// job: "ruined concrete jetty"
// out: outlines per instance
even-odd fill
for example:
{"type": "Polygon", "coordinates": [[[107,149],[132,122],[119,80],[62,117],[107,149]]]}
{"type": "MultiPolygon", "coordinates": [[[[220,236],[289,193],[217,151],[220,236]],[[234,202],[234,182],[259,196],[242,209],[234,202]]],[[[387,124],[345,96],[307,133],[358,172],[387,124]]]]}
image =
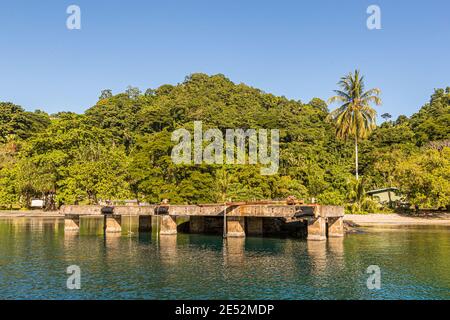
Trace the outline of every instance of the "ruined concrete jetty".
{"type": "Polygon", "coordinates": [[[65,215],[65,231],[72,232],[79,230],[80,217],[97,216],[104,217],[104,233],[121,233],[121,222],[123,216],[138,216],[140,231],[152,231],[152,217],[158,216],[158,231],[160,235],[177,235],[176,217],[189,217],[189,229],[191,233],[200,233],[207,232],[214,228],[223,228],[225,237],[243,237],[247,235],[264,235],[265,221],[272,219],[283,218],[289,220],[304,222],[307,229],[307,240],[324,240],[328,237],[344,237],[343,218],[345,208],[338,206],[328,206],[313,204],[300,204],[290,205],[280,202],[260,201],[258,202],[239,202],[220,204],[188,205],[172,205],[168,204],[137,206],[87,206],[67,205],[61,207],[60,212],[65,215]]]}

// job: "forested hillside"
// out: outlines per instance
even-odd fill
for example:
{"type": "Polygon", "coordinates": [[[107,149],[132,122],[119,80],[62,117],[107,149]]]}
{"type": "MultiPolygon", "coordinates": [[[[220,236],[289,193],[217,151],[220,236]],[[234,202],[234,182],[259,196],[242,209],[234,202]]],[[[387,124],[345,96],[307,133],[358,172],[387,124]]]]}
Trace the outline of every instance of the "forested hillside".
{"type": "MultiPolygon", "coordinates": [[[[354,148],[352,143],[336,139],[333,125],[326,120],[329,111],[325,102],[318,98],[306,103],[272,95],[243,84],[235,84],[222,75],[193,74],[177,86],[167,85],[141,93],[137,88],[129,88],[123,93],[114,95],[108,90],[103,91],[97,104],[81,115],[68,112],[48,115],[41,111],[29,112],[11,103],[0,103],[0,207],[28,207],[32,198],[45,198],[48,210],[64,204],[92,204],[102,200],[136,199],[154,204],[167,197],[173,203],[203,203],[230,200],[277,199],[292,195],[310,202],[311,197],[324,204],[345,204],[363,201],[354,190],[395,186],[407,194],[409,202],[424,207],[444,207],[450,205],[450,88],[436,90],[427,104],[409,118],[405,116],[383,122],[360,146],[360,183],[354,180],[354,148]],[[171,133],[178,128],[192,129],[194,120],[201,120],[205,129],[250,128],[280,129],[280,168],[277,175],[262,176],[257,165],[175,165],[171,159],[171,133]]],[[[374,210],[366,200],[357,210],[362,211],[374,210]]]]}

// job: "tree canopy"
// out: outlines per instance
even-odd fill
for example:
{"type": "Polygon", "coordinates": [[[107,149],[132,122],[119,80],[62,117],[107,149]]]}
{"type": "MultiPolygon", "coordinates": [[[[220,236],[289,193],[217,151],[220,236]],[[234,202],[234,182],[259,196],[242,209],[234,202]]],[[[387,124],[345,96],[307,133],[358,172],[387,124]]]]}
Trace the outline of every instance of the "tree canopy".
{"type": "MultiPolygon", "coordinates": [[[[105,90],[97,103],[82,114],[63,112],[50,116],[40,111],[28,112],[12,103],[0,103],[0,207],[28,207],[32,198],[45,198],[48,210],[64,204],[93,204],[103,200],[136,199],[156,204],[167,197],[171,203],[198,203],[263,199],[281,199],[291,195],[310,202],[312,197],[324,204],[345,204],[357,198],[355,190],[362,190],[352,177],[353,142],[336,139],[334,125],[325,120],[329,116],[328,105],[317,97],[306,103],[277,96],[243,84],[235,84],[223,75],[193,74],[177,85],[164,85],[154,89],[147,89],[143,95],[138,88],[129,87],[125,92],[113,95],[110,90],[105,90]],[[223,131],[229,128],[280,129],[280,167],[277,175],[261,176],[258,165],[175,165],[171,159],[171,133],[180,127],[192,131],[194,121],[202,121],[204,129],[217,128],[223,131]]],[[[364,178],[365,189],[397,186],[408,195],[408,201],[423,206],[449,206],[449,147],[441,142],[450,139],[450,88],[436,90],[427,104],[414,115],[386,121],[375,129],[368,139],[360,142],[360,173],[364,178]]]]}

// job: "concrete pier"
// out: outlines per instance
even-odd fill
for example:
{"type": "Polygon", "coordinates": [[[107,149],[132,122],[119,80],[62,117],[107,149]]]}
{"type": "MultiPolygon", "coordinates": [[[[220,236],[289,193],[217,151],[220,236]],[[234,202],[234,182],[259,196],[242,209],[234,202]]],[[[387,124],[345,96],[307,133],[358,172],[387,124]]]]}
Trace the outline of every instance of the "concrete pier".
{"type": "Polygon", "coordinates": [[[121,216],[119,215],[105,215],[104,218],[104,225],[105,233],[119,233],[122,231],[121,222],[121,216]]]}
{"type": "Polygon", "coordinates": [[[80,219],[78,215],[66,215],[65,218],[65,222],[64,231],[69,232],[75,232],[79,231],[80,219]]]}
{"type": "Polygon", "coordinates": [[[245,237],[245,217],[227,217],[227,224],[226,222],[227,228],[227,234],[226,232],[227,237],[245,237]]]}
{"type": "Polygon", "coordinates": [[[344,235],[344,230],[343,217],[334,217],[332,218],[328,218],[328,237],[343,237],[344,235]]]}
{"type": "Polygon", "coordinates": [[[317,240],[321,241],[322,240],[326,240],[326,219],[320,216],[316,218],[312,218],[308,220],[308,234],[307,239],[310,240],[317,240]]]}
{"type": "Polygon", "coordinates": [[[160,216],[160,235],[176,235],[177,233],[177,228],[176,217],[168,215],[164,215],[160,216]]]}
{"type": "Polygon", "coordinates": [[[189,232],[194,233],[208,233],[221,234],[225,231],[226,236],[232,238],[242,238],[247,235],[256,236],[280,232],[283,225],[301,222],[297,224],[307,235],[308,240],[325,240],[329,237],[344,237],[343,218],[345,208],[338,206],[326,206],[315,204],[287,204],[280,201],[259,201],[255,202],[237,202],[222,204],[188,205],[171,205],[167,203],[157,205],[135,206],[62,206],[60,212],[65,215],[65,228],[66,232],[79,230],[79,220],[81,216],[104,217],[105,233],[121,233],[121,216],[134,216],[139,218],[139,231],[143,232],[152,231],[152,217],[158,217],[159,225],[157,229],[160,235],[177,235],[176,217],[183,217],[184,221],[189,221],[189,232]],[[224,217],[226,217],[226,222],[224,225],[224,217]]]}

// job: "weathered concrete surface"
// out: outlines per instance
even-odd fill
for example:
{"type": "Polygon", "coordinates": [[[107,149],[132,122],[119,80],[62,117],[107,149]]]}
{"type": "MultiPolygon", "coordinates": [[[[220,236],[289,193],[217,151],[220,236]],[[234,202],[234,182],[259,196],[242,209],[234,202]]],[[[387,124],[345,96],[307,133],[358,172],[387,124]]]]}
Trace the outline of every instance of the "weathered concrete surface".
{"type": "Polygon", "coordinates": [[[328,237],[344,237],[344,230],[343,217],[339,217],[335,218],[328,218],[328,237]]]}
{"type": "Polygon", "coordinates": [[[154,215],[155,213],[155,209],[159,206],[155,205],[150,205],[146,206],[113,206],[114,214],[121,215],[154,215]]]}
{"type": "Polygon", "coordinates": [[[168,211],[170,215],[181,216],[223,216],[225,209],[227,208],[227,215],[232,211],[236,209],[236,207],[228,207],[221,205],[198,205],[200,206],[194,205],[168,205],[168,211]]]}
{"type": "Polygon", "coordinates": [[[344,215],[344,207],[342,206],[334,206],[318,205],[316,208],[315,212],[315,216],[318,217],[318,216],[326,218],[335,217],[343,217],[344,215]]]}
{"type": "Polygon", "coordinates": [[[176,217],[168,215],[164,215],[160,217],[160,235],[172,235],[177,234],[177,228],[176,217]]]}
{"type": "Polygon", "coordinates": [[[227,237],[245,237],[245,218],[243,217],[237,217],[233,216],[231,217],[227,217],[227,237]]]}
{"type": "MultiPolygon", "coordinates": [[[[305,205],[262,204],[247,204],[237,205],[233,204],[227,205],[211,204],[209,205],[159,205],[137,206],[113,206],[113,213],[117,215],[150,215],[167,214],[173,216],[224,216],[225,210],[227,216],[245,217],[275,217],[284,218],[306,216],[339,217],[344,215],[344,208],[335,206],[305,205]]],[[[102,206],[76,206],[68,205],[61,207],[60,213],[65,214],[94,215],[102,215],[102,206]]]]}
{"type": "Polygon", "coordinates": [[[318,218],[310,218],[308,221],[308,235],[307,239],[310,240],[317,240],[321,241],[322,240],[326,240],[326,219],[322,217],[319,216],[318,218]]]}
{"type": "Polygon", "coordinates": [[[248,217],[246,222],[247,232],[248,235],[256,236],[260,236],[263,235],[263,218],[259,217],[248,217]]]}
{"type": "Polygon", "coordinates": [[[98,205],[62,205],[60,209],[60,213],[64,214],[89,215],[101,215],[102,206],[98,205]]]}
{"type": "Polygon", "coordinates": [[[273,205],[245,205],[241,206],[227,214],[227,216],[236,216],[259,217],[292,217],[301,212],[301,206],[273,205]]]}
{"type": "Polygon", "coordinates": [[[73,216],[71,217],[66,217],[64,221],[65,223],[64,230],[67,231],[79,231],[79,224],[80,224],[79,220],[79,216],[73,216]]]}
{"type": "Polygon", "coordinates": [[[121,222],[121,216],[119,215],[105,215],[104,220],[104,224],[105,232],[108,233],[119,233],[122,231],[121,222]]]}
{"type": "MultiPolygon", "coordinates": [[[[258,236],[282,231],[283,225],[288,221],[299,220],[308,221],[308,240],[326,240],[326,222],[329,222],[329,230],[330,237],[342,237],[344,233],[342,219],[345,208],[336,206],[306,205],[288,205],[275,202],[251,203],[241,203],[198,205],[174,205],[120,206],[109,207],[95,206],[62,206],[61,211],[67,219],[77,219],[81,216],[105,216],[105,233],[121,233],[121,216],[139,216],[139,231],[151,231],[151,217],[158,217],[160,234],[165,235],[177,234],[177,228],[176,217],[184,217],[190,220],[189,227],[191,233],[224,233],[224,216],[227,220],[225,231],[228,237],[245,237],[246,233],[258,236]]],[[[67,224],[68,230],[77,228],[70,220],[67,224]]]]}

